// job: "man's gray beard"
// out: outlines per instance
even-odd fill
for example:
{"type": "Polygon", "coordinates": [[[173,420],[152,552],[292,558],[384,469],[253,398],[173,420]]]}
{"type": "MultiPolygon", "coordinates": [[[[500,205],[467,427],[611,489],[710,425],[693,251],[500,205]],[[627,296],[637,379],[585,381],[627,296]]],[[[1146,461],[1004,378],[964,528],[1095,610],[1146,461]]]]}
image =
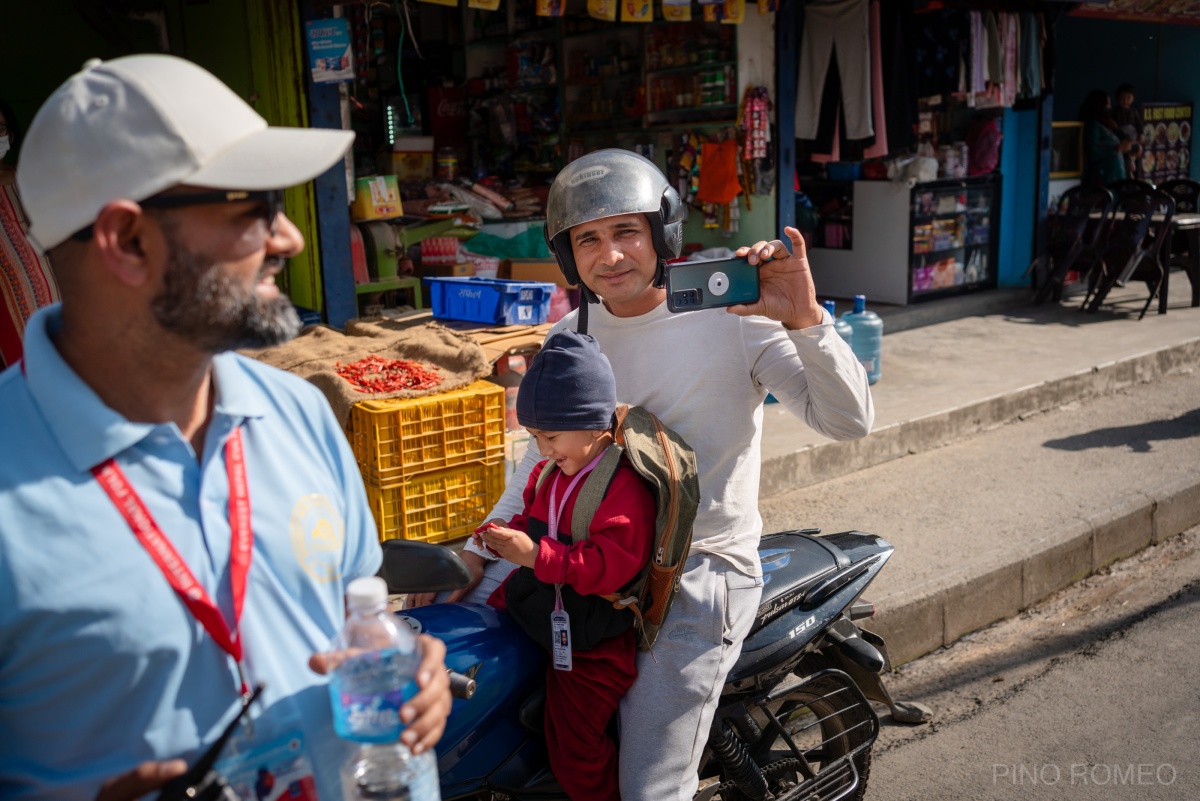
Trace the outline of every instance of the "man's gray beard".
{"type": "Polygon", "coordinates": [[[252,287],[248,292],[229,277],[220,274],[219,265],[206,263],[205,258],[184,248],[172,232],[166,232],[172,254],[165,274],[163,290],[152,301],[152,311],[159,324],[166,330],[190,341],[207,352],[217,353],[235,349],[267,347],[285,342],[293,338],[301,328],[301,321],[289,298],[282,294],[270,301],[259,298],[252,287]]]}

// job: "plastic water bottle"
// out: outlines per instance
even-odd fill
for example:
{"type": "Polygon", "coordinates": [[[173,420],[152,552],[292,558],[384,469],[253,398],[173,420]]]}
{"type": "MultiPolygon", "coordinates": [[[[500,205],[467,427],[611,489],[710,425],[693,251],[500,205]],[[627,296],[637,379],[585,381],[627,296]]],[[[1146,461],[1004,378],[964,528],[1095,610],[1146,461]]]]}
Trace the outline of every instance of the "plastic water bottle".
{"type": "Polygon", "coordinates": [[[363,744],[342,766],[342,781],[345,800],[370,799],[377,801],[439,801],[440,795],[436,759],[432,750],[415,757],[398,739],[403,728],[398,709],[416,692],[415,675],[421,659],[420,645],[410,628],[387,611],[387,585],[379,576],[356,579],[346,587],[349,616],[333,645],[333,651],[354,654],[339,663],[331,675],[330,688],[335,729],[340,737],[363,744]]]}
{"type": "Polygon", "coordinates": [[[822,303],[824,307],[829,313],[834,322],[834,330],[839,335],[848,343],[852,343],[853,330],[849,323],[844,320],[837,317],[836,312],[836,303],[832,300],[827,300],[822,303]]]}
{"type": "Polygon", "coordinates": [[[851,348],[866,370],[870,384],[876,383],[881,376],[881,354],[883,330],[883,322],[877,314],[865,309],[866,300],[865,295],[854,295],[854,310],[843,314],[842,318],[852,327],[851,348]]]}

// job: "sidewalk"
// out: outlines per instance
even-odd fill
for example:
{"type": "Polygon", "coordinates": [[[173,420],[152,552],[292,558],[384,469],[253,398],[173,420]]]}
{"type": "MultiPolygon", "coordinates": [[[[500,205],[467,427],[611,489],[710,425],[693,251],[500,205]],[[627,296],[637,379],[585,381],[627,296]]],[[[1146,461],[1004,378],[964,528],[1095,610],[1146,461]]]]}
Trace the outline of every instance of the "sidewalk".
{"type": "Polygon", "coordinates": [[[1003,290],[915,307],[878,309],[885,322],[881,379],[873,388],[877,413],[874,433],[861,441],[835,444],[816,434],[778,406],[767,405],[763,444],[762,508],[767,531],[814,524],[828,531],[854,527],[882,535],[898,550],[868,594],[880,610],[873,627],[886,636],[894,660],[906,661],[1017,611],[1116,559],[1200,522],[1200,419],[1171,409],[1195,410],[1200,392],[1200,375],[1190,376],[1200,362],[1200,308],[1191,308],[1189,282],[1181,275],[1172,284],[1170,313],[1135,319],[1147,292],[1141,284],[1121,290],[1099,314],[1086,314],[1071,305],[1030,306],[1028,290],[1003,290]],[[1122,438],[1144,436],[1160,437],[1141,452],[1122,447],[1122,438]],[[1155,391],[1175,393],[1175,407],[1156,405],[1155,391]],[[1104,431],[1114,432],[1099,445],[1090,443],[1104,431]]]}

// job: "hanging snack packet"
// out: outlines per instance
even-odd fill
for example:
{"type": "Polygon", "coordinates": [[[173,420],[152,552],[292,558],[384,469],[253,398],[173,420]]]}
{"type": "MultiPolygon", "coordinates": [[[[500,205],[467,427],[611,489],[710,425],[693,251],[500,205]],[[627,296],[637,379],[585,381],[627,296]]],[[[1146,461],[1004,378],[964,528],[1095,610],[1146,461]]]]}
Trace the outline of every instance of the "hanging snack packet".
{"type": "Polygon", "coordinates": [[[587,11],[589,16],[596,19],[607,21],[615,21],[616,17],[617,5],[618,0],[588,0],[587,5],[587,11]]]}

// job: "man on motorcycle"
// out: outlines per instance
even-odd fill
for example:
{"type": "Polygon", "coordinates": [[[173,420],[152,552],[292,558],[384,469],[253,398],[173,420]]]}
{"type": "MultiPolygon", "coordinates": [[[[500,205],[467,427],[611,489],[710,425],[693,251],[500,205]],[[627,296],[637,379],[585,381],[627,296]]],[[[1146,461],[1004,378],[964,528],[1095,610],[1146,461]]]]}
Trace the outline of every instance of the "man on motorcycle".
{"type": "MultiPolygon", "coordinates": [[[[652,162],[626,150],[596,151],[571,163],[557,175],[547,200],[546,237],[569,283],[581,284],[585,305],[556,324],[549,333],[586,327],[612,363],[620,402],[646,407],[693,446],[700,474],[701,503],[681,588],[651,653],[638,653],[638,677],[620,705],[620,788],[623,801],[690,800],[697,787],[697,771],[721,688],[755,616],[763,584],[756,546],[763,529],[757,506],[761,461],[762,405],[768,392],[823,435],[843,441],[868,434],[875,415],[865,372],[818,302],[800,232],[785,227],[793,252],[779,239],[737,249],[737,254],[760,266],[761,299],[755,304],[677,314],[667,311],[663,265],[680,254],[684,210],[676,190],[652,162]]],[[[512,567],[501,563],[484,568],[491,556],[468,545],[463,557],[479,585],[450,597],[482,602],[512,567]]],[[[532,447],[489,517],[501,522],[522,510],[521,491],[539,456],[532,447]]],[[[411,599],[417,604],[431,602],[430,595],[411,599]]]]}
{"type": "MultiPolygon", "coordinates": [[[[305,242],[282,208],[282,189],[309,181],[342,159],[354,136],[348,131],[273,128],[221,81],[192,63],[162,54],[90,62],[50,96],[31,124],[17,176],[36,239],[48,252],[62,291],[62,302],[39,310],[28,322],[23,360],[0,377],[0,798],[133,800],[160,788],[217,741],[255,684],[265,686],[235,749],[248,771],[264,767],[280,786],[313,787],[323,800],[342,797],[338,768],[351,745],[335,735],[321,652],[343,624],[345,584],[379,569],[382,550],[353,454],[324,397],[309,383],[231,351],[280,343],[297,333],[300,320],[274,279],[305,242]]],[[[433,747],[443,730],[451,703],[442,642],[425,636],[418,692],[400,712],[410,725],[401,738],[418,753],[433,747]]]]}

